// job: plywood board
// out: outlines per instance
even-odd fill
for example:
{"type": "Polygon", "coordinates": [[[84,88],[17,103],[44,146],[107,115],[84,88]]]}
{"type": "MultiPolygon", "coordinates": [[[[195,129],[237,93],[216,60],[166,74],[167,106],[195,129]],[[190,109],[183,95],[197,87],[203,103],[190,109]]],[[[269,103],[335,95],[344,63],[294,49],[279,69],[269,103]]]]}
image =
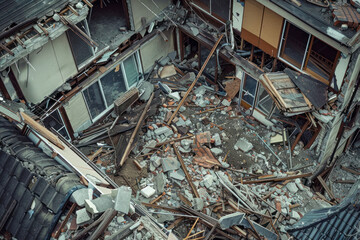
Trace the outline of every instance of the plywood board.
{"type": "Polygon", "coordinates": [[[260,38],[267,43],[276,49],[278,49],[278,47],[282,30],[283,24],[283,18],[279,15],[267,8],[265,8],[264,11],[263,19],[261,27],[261,33],[260,38]]]}
{"type": "Polygon", "coordinates": [[[243,29],[245,29],[258,37],[260,37],[262,19],[264,8],[264,6],[254,0],[246,0],[245,3],[244,15],[243,20],[243,29]]]}

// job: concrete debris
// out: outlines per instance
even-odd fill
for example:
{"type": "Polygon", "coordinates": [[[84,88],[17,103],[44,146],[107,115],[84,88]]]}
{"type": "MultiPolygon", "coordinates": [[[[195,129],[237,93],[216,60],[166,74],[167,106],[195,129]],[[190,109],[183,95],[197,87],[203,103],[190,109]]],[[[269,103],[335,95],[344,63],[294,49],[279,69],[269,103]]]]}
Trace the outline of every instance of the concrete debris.
{"type": "Polygon", "coordinates": [[[91,200],[93,195],[93,189],[87,188],[84,188],[77,190],[71,195],[70,200],[71,202],[75,202],[78,206],[83,207],[85,206],[85,200],[91,200]]]}
{"type": "Polygon", "coordinates": [[[178,170],[180,167],[180,162],[175,158],[170,156],[166,158],[162,158],[162,167],[164,172],[167,172],[173,170],[178,170]]]}
{"type": "Polygon", "coordinates": [[[242,221],[245,216],[245,213],[243,213],[237,212],[232,214],[226,215],[224,216],[219,219],[219,224],[221,228],[222,229],[224,230],[229,228],[233,226],[239,225],[241,221],[242,221]]]}
{"type": "Polygon", "coordinates": [[[114,203],[112,197],[107,195],[103,195],[93,200],[85,200],[85,207],[87,211],[93,215],[105,212],[107,209],[114,208],[114,203]]]}
{"type": "Polygon", "coordinates": [[[294,182],[291,182],[287,184],[286,187],[290,192],[294,194],[299,190],[297,186],[294,182]]]}
{"type": "Polygon", "coordinates": [[[119,212],[126,214],[128,214],[130,207],[130,201],[132,192],[130,188],[125,186],[121,186],[121,187],[117,189],[117,195],[115,199],[115,202],[114,209],[119,212]]]}
{"type": "Polygon", "coordinates": [[[141,188],[141,193],[145,198],[149,198],[154,195],[156,191],[155,190],[155,189],[149,186],[146,187],[142,189],[141,188]]]}
{"type": "Polygon", "coordinates": [[[216,156],[218,156],[222,154],[223,152],[223,150],[219,148],[212,148],[210,149],[212,153],[216,156]]]}
{"type": "Polygon", "coordinates": [[[76,223],[77,225],[81,225],[87,223],[92,219],[90,214],[88,213],[87,209],[83,208],[81,209],[76,211],[76,223]]]}
{"type": "Polygon", "coordinates": [[[234,147],[235,150],[241,149],[240,150],[246,153],[253,149],[253,144],[248,141],[248,140],[243,137],[239,139],[236,143],[234,147]]]}

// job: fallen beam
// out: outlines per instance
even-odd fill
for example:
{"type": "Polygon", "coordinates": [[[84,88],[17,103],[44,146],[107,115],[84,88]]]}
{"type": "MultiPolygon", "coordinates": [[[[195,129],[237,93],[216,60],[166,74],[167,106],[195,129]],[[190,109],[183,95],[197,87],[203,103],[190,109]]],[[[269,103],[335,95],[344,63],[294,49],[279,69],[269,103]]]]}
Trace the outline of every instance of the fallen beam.
{"type": "Polygon", "coordinates": [[[360,172],[354,170],[346,167],[342,165],[341,164],[341,169],[348,172],[356,175],[360,175],[360,172]]]}
{"type": "Polygon", "coordinates": [[[186,99],[194,87],[196,83],[202,74],[211,57],[212,56],[224,35],[222,34],[217,41],[213,47],[207,58],[204,63],[196,78],[190,86],[176,109],[168,121],[167,124],[170,125],[173,120],[181,107],[184,103],[186,99]]]}
{"type": "Polygon", "coordinates": [[[122,157],[120,162],[120,166],[122,166],[125,162],[129,155],[131,150],[131,147],[140,128],[148,110],[153,99],[154,95],[154,93],[152,93],[142,113],[134,130],[131,136],[127,146],[122,157]]]}
{"type": "Polygon", "coordinates": [[[336,199],[333,193],[327,185],[323,178],[320,176],[318,176],[317,179],[318,179],[320,183],[328,194],[331,199],[331,200],[335,200],[336,202],[336,199]]]}
{"type": "Polygon", "coordinates": [[[278,182],[293,179],[308,177],[312,175],[312,173],[304,173],[306,174],[302,174],[290,176],[286,177],[278,178],[262,179],[249,181],[243,181],[243,184],[253,184],[257,183],[272,182],[278,182]]]}

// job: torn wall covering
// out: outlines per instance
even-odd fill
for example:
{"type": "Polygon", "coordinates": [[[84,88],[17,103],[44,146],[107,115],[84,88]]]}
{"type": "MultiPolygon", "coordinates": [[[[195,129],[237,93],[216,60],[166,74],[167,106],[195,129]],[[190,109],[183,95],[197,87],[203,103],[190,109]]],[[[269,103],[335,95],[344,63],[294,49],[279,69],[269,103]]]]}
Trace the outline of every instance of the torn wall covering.
{"type": "Polygon", "coordinates": [[[164,33],[168,39],[166,43],[161,35],[154,36],[156,37],[142,46],[141,45],[140,52],[144,71],[146,72],[151,68],[155,61],[159,59],[159,58],[166,57],[168,53],[174,50],[173,30],[168,30],[168,31],[164,31],[164,33]]]}
{"type": "Polygon", "coordinates": [[[137,31],[143,28],[141,21],[142,17],[146,19],[146,24],[148,24],[154,20],[157,16],[154,15],[156,14],[160,14],[162,10],[163,10],[172,2],[169,0],[155,0],[157,1],[151,0],[131,0],[132,12],[132,18],[134,19],[135,31],[137,31]]]}
{"type": "Polygon", "coordinates": [[[45,97],[50,95],[68,79],[77,73],[77,70],[65,32],[62,35],[54,40],[51,40],[42,47],[34,51],[26,57],[30,65],[23,59],[12,65],[12,69],[25,96],[28,101],[36,104],[41,102],[45,97]]]}

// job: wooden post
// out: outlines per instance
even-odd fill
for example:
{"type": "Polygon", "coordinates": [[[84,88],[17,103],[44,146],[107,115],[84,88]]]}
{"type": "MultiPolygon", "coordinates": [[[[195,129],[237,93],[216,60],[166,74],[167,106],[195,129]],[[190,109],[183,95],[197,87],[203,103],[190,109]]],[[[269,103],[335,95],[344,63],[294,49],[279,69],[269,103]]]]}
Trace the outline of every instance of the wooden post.
{"type": "Polygon", "coordinates": [[[212,49],[203,65],[196,78],[191,85],[187,91],[185,95],[182,99],[175,111],[172,115],[167,123],[169,126],[175,117],[180,108],[184,103],[186,99],[192,90],[199,78],[202,74],[205,68],[211,57],[215,51],[221,40],[224,35],[221,35],[220,37],[215,44],[212,49]]]}
{"type": "MultiPolygon", "coordinates": [[[[292,153],[295,147],[303,134],[307,128],[310,124],[310,121],[307,121],[303,126],[300,133],[297,136],[291,148],[291,153],[292,153]]],[[[289,142],[289,139],[288,140],[289,142]]]]}
{"type": "Polygon", "coordinates": [[[131,136],[127,146],[122,157],[120,162],[120,166],[122,166],[126,160],[130,152],[132,144],[141,126],[147,112],[153,99],[154,95],[154,93],[152,93],[139,119],[135,129],[134,130],[131,136]]]}

